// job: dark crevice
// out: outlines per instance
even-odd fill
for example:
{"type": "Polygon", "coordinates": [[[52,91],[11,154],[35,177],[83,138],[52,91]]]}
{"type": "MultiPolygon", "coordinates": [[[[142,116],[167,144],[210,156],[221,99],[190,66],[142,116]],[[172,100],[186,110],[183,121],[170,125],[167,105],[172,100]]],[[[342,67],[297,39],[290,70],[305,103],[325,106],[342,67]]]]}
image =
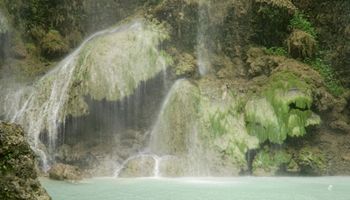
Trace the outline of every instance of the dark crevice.
{"type": "Polygon", "coordinates": [[[310,109],[306,106],[305,108],[301,108],[297,106],[295,102],[294,102],[290,104],[289,105],[289,111],[294,110],[307,111],[310,109]]]}

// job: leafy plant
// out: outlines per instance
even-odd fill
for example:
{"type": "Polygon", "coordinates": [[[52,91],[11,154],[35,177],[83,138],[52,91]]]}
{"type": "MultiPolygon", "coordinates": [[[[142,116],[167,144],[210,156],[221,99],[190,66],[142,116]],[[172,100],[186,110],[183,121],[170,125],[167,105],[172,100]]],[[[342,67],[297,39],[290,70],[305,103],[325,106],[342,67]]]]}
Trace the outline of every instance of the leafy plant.
{"type": "Polygon", "coordinates": [[[271,55],[280,56],[288,56],[288,54],[287,50],[283,47],[273,47],[269,48],[266,48],[266,53],[267,53],[271,55]]]}
{"type": "Polygon", "coordinates": [[[317,58],[313,60],[308,59],[304,61],[310,65],[321,74],[321,75],[324,79],[326,86],[331,93],[336,96],[337,96],[341,95],[344,91],[344,89],[341,84],[339,80],[337,79],[336,74],[330,65],[326,64],[321,58],[317,58]]]}
{"type": "Polygon", "coordinates": [[[298,29],[306,32],[313,36],[315,39],[317,36],[317,34],[315,29],[312,25],[311,22],[309,22],[303,13],[297,12],[296,12],[290,22],[290,27],[293,29],[298,29]]]}

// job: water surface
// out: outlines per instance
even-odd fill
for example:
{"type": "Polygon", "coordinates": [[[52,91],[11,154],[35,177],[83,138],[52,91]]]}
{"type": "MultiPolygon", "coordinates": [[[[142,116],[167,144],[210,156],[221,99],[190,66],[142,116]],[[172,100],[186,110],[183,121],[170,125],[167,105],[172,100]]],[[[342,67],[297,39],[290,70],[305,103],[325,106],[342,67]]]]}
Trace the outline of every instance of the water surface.
{"type": "Polygon", "coordinates": [[[291,177],[272,178],[238,177],[240,178],[188,178],[166,179],[124,179],[98,178],[85,180],[78,184],[54,181],[46,179],[41,179],[42,183],[54,200],[350,200],[350,177],[331,177],[309,178],[289,178],[291,177]]]}

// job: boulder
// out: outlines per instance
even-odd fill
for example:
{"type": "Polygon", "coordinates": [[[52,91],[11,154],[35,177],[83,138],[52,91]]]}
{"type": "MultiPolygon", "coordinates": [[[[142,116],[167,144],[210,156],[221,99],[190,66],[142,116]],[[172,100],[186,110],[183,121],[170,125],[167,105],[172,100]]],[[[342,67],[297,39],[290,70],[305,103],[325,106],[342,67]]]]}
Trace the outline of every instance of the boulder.
{"type": "Polygon", "coordinates": [[[49,200],[51,199],[45,190],[41,185],[38,179],[38,174],[36,168],[36,159],[34,153],[31,149],[24,136],[24,132],[20,126],[1,122],[0,125],[0,192],[0,199],[7,200],[49,200]]]}
{"type": "Polygon", "coordinates": [[[62,180],[77,181],[82,180],[82,173],[79,168],[74,166],[63,164],[54,164],[48,172],[51,179],[58,180],[62,180]]]}

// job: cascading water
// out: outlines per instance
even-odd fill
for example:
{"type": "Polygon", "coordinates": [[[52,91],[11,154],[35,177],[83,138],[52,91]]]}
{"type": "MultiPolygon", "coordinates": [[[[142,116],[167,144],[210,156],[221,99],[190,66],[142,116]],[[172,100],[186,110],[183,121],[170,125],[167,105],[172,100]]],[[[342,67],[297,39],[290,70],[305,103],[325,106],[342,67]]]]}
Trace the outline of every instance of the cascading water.
{"type": "Polygon", "coordinates": [[[209,14],[208,14],[210,7],[210,1],[204,0],[200,0],[199,3],[198,24],[197,45],[197,50],[196,48],[197,55],[198,69],[201,76],[203,76],[210,72],[211,64],[210,58],[211,48],[209,44],[210,39],[209,32],[209,14]]]}
{"type": "Polygon", "coordinates": [[[51,71],[31,86],[18,86],[15,90],[13,86],[3,84],[5,94],[5,98],[1,99],[6,119],[21,124],[28,133],[29,140],[32,147],[41,157],[45,170],[57,146],[59,134],[64,128],[67,117],[77,117],[87,115],[91,112],[89,100],[111,102],[115,101],[128,102],[128,97],[146,81],[153,78],[162,71],[164,75],[168,64],[170,60],[162,51],[158,50],[158,46],[162,40],[166,39],[168,33],[160,26],[141,19],[130,23],[96,33],[87,39],[72,53],[61,62],[51,71]],[[47,150],[42,146],[41,134],[46,138],[47,150]]]}
{"type": "Polygon", "coordinates": [[[8,34],[9,28],[7,19],[6,19],[0,11],[0,64],[4,62],[6,55],[6,49],[8,41],[8,34]]]}

